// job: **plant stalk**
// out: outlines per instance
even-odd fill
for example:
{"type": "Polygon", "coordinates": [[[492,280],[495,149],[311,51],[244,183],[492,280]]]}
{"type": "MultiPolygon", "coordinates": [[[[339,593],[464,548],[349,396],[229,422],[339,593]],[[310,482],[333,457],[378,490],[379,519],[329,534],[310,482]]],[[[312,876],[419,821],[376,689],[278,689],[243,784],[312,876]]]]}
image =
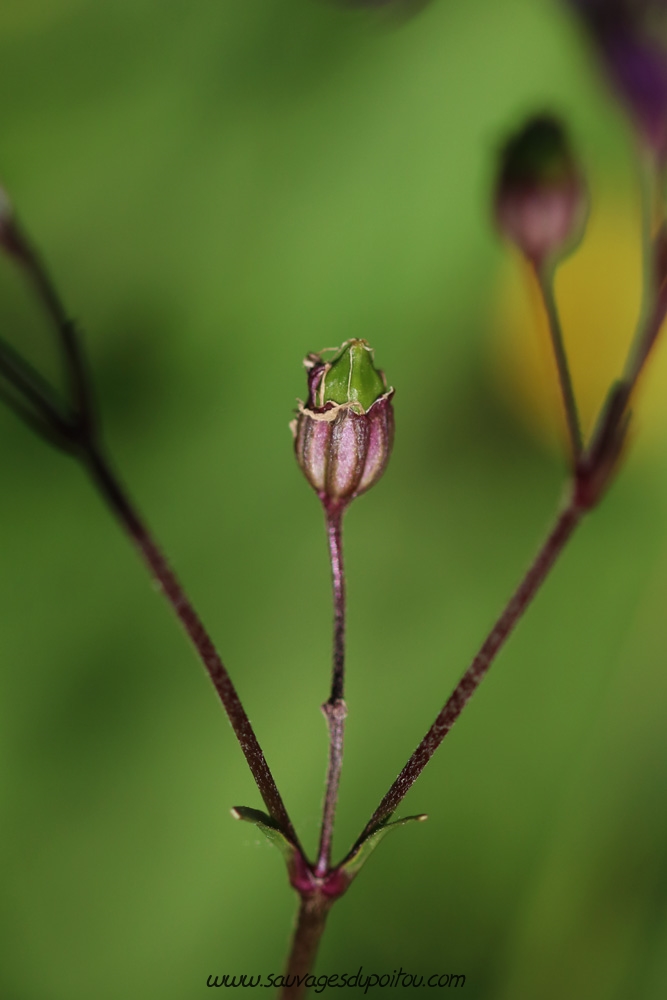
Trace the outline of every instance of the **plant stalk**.
{"type": "Polygon", "coordinates": [[[344,699],[345,637],[345,613],[346,609],[345,578],[343,559],[342,526],[344,506],[332,504],[326,508],[327,531],[332,575],[334,614],[333,645],[333,660],[331,690],[329,701],[331,705],[344,699]]]}
{"type": "Polygon", "coordinates": [[[285,984],[280,993],[280,1000],[301,1000],[306,994],[306,980],[313,967],[332,901],[319,892],[314,894],[301,897],[300,904],[285,975],[285,984]]]}
{"type": "Polygon", "coordinates": [[[83,459],[92,478],[100,493],[133,542],[149,571],[175,612],[197,652],[221,700],[269,814],[280,826],[289,839],[300,849],[299,841],[256,736],[229,675],[208,633],[181,585],[145,524],[140,517],[105,457],[95,445],[89,444],[84,448],[83,459]]]}
{"type": "Polygon", "coordinates": [[[329,730],[329,757],[319,846],[315,874],[322,878],[330,868],[333,831],[343,757],[344,729],[347,710],[344,698],[345,638],[345,617],[346,607],[342,533],[342,520],[345,507],[341,505],[330,505],[325,508],[332,576],[334,614],[333,637],[333,661],[330,699],[322,706],[329,730]]]}
{"type": "Polygon", "coordinates": [[[442,742],[486,674],[495,658],[534,597],[583,516],[584,510],[577,504],[572,491],[572,498],[561,513],[534,561],[485,640],[480,649],[430,728],[383,799],[356,843],[353,851],[367,836],[393,813],[442,742]]]}
{"type": "Polygon", "coordinates": [[[582,455],[583,443],[580,422],[563,336],[554,290],[555,271],[553,265],[535,265],[535,273],[545,308],[556,365],[565,414],[569,440],[573,461],[574,468],[582,455]]]}
{"type": "Polygon", "coordinates": [[[325,877],[330,867],[333,831],[343,757],[344,727],[347,710],[345,702],[340,700],[332,704],[328,702],[323,705],[322,709],[326,717],[329,730],[329,758],[317,863],[315,867],[315,874],[319,877],[325,877]]]}

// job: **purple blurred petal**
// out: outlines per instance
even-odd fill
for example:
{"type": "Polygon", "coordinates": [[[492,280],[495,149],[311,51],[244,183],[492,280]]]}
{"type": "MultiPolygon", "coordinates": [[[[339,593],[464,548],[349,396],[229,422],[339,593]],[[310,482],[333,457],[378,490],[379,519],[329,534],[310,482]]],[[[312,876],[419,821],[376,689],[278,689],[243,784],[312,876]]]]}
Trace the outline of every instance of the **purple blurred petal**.
{"type": "Polygon", "coordinates": [[[616,90],[628,106],[645,139],[658,151],[664,155],[667,148],[667,0],[566,0],[582,20],[590,38],[597,49],[609,78],[616,90]]]}

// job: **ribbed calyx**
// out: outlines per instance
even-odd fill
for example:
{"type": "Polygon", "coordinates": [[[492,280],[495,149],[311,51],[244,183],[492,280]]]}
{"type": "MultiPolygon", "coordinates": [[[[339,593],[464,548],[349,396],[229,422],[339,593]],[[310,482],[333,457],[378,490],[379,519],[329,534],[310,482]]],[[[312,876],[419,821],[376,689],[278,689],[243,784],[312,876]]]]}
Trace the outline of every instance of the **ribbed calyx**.
{"type": "Polygon", "coordinates": [[[294,436],[296,457],[308,481],[326,506],[342,506],[371,487],[383,473],[390,455],[394,433],[394,420],[392,404],[393,389],[387,389],[384,373],[374,367],[373,352],[365,340],[355,339],[345,342],[327,362],[319,355],[311,354],[303,361],[308,373],[308,398],[306,404],[299,403],[298,417],[291,425],[294,436]]]}

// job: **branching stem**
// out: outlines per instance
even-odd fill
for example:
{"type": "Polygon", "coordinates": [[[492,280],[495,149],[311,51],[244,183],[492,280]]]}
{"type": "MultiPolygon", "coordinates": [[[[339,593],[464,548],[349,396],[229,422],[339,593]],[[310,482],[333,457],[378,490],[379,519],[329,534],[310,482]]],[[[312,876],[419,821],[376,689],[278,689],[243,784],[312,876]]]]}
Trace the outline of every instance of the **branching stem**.
{"type": "Polygon", "coordinates": [[[192,642],[222,702],[268,812],[299,851],[299,841],[253,729],[232,682],[212,640],[174,573],[114,472],[100,445],[93,409],[93,393],[81,340],[44,265],[14,217],[8,202],[0,202],[0,245],[21,268],[42,306],[54,330],[68,382],[68,405],[64,413],[59,410],[50,386],[6,345],[0,343],[0,372],[19,395],[17,400],[10,395],[8,401],[22,418],[52,443],[75,455],[87,469],[100,493],[133,542],[153,578],[157,582],[192,642]]]}

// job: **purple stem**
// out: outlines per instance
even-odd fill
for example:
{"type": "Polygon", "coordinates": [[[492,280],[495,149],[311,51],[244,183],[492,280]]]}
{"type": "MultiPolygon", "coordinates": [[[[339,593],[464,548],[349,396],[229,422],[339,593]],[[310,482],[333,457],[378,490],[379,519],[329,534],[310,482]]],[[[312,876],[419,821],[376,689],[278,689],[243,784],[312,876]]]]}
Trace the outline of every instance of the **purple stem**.
{"type": "Polygon", "coordinates": [[[345,506],[331,504],[325,508],[332,576],[334,608],[333,661],[331,693],[328,703],[332,705],[344,698],[345,621],[345,578],[343,562],[342,537],[342,521],[345,506]]]}
{"type": "MultiPolygon", "coordinates": [[[[258,741],[232,682],[209,635],[177,578],[99,448],[93,417],[92,396],[85,358],[77,332],[47,271],[8,207],[0,215],[0,246],[20,265],[56,331],[69,383],[71,412],[62,415],[51,405],[43,390],[34,389],[33,383],[24,377],[21,369],[14,366],[8,372],[10,380],[36,408],[44,423],[44,428],[28,413],[22,414],[36,429],[51,435],[55,443],[69,448],[85,465],[99,491],[134,543],[146,565],[183,625],[218,693],[268,811],[294,845],[301,850],[296,834],[258,741]]],[[[5,368],[12,359],[5,355],[5,368]]]]}
{"type": "Polygon", "coordinates": [[[559,516],[554,527],[522,581],[492,629],[476,656],[430,728],[383,799],[356,843],[352,851],[376,828],[393,813],[442,742],[484,677],[493,661],[533,598],[585,512],[573,498],[559,516]]]}
{"type": "Polygon", "coordinates": [[[301,897],[300,905],[285,976],[285,983],[280,994],[281,1000],[301,1000],[306,994],[305,981],[313,967],[332,901],[321,893],[301,897]]]}
{"type": "Polygon", "coordinates": [[[322,707],[329,728],[329,757],[319,846],[315,874],[323,878],[330,866],[334,823],[343,757],[344,729],[347,710],[344,698],[345,618],[345,580],[342,544],[342,520],[345,508],[345,504],[327,504],[325,508],[332,575],[334,612],[332,677],[330,698],[322,707]]]}
{"type": "Polygon", "coordinates": [[[333,703],[328,702],[321,706],[328,723],[330,740],[328,769],[317,863],[315,867],[315,874],[319,877],[323,877],[327,874],[330,864],[334,822],[342,764],[344,739],[344,727],[347,710],[345,702],[340,700],[333,703]]]}
{"type": "Polygon", "coordinates": [[[193,644],[221,700],[269,814],[280,826],[285,835],[301,850],[297,836],[253,729],[227,671],[209,635],[182,587],[153,538],[132,504],[110,466],[96,446],[90,444],[85,446],[83,456],[90,474],[103,497],[133,541],[141,557],[172,607],[193,644]]]}

